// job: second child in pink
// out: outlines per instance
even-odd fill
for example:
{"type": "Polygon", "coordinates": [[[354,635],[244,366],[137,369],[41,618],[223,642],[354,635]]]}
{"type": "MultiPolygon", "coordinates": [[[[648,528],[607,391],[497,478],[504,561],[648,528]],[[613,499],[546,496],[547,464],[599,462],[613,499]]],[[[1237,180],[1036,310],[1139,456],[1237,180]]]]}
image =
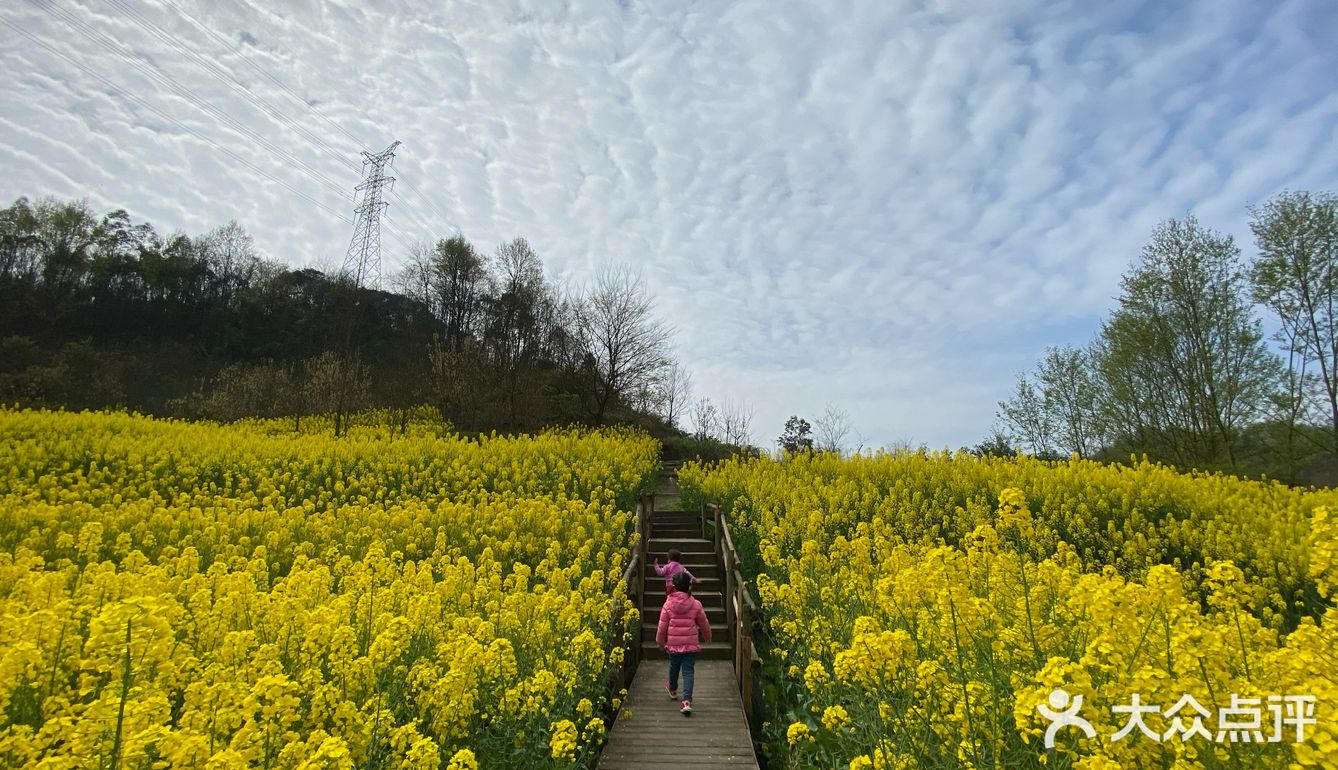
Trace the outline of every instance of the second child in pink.
{"type": "Polygon", "coordinates": [[[658,575],[665,578],[666,595],[674,593],[673,577],[680,572],[688,575],[690,583],[697,583],[697,578],[691,574],[681,562],[682,554],[678,549],[670,549],[667,553],[668,562],[661,566],[657,557],[652,566],[658,575]]]}

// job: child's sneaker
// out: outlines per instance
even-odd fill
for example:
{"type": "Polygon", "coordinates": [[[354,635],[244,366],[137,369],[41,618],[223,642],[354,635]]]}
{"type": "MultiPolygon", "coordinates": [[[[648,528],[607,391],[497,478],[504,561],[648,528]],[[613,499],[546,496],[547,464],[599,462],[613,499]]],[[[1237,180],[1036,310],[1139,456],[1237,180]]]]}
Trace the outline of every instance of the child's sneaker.
{"type": "Polygon", "coordinates": [[[682,700],[681,705],[680,712],[685,716],[690,716],[692,712],[692,706],[690,700],[682,700]]]}
{"type": "Polygon", "coordinates": [[[667,691],[670,698],[676,700],[678,699],[678,694],[677,690],[670,685],[669,680],[666,680],[665,685],[667,691]]]}

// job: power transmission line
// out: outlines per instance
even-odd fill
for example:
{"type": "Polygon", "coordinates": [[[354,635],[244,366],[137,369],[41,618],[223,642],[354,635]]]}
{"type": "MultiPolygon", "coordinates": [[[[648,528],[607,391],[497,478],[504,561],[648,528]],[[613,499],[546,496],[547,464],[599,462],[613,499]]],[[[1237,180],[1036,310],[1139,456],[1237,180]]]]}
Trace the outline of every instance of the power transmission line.
{"type": "MultiPolygon", "coordinates": [[[[253,62],[245,56],[240,57],[258,72],[312,111],[334,129],[342,133],[352,141],[355,146],[362,146],[362,142],[345,128],[330,118],[287,85],[259,65],[253,62]]],[[[233,43],[183,8],[170,0],[163,0],[165,4],[172,8],[189,20],[197,27],[216,39],[231,47],[233,43]]],[[[370,122],[375,123],[365,112],[357,111],[370,122]]]]}
{"type": "Polygon", "coordinates": [[[336,149],[324,139],[308,130],[293,119],[270,104],[244,84],[231,72],[193,50],[181,44],[172,34],[167,32],[139,12],[120,0],[105,0],[108,4],[119,10],[131,20],[177,51],[189,57],[206,69],[218,79],[243,92],[248,99],[268,114],[288,124],[310,143],[353,171],[361,173],[361,168],[346,157],[349,153],[336,149]]]}
{"type": "Polygon", "coordinates": [[[146,64],[136,57],[122,50],[113,40],[57,6],[38,2],[38,6],[51,15],[61,19],[102,48],[124,59],[141,72],[205,112],[219,119],[278,157],[305,170],[315,178],[343,195],[346,188],[299,158],[278,147],[255,131],[205,100],[188,87],[181,84],[161,70],[157,65],[146,64]]]}
{"type": "Polygon", "coordinates": [[[1,22],[54,55],[99,81],[117,93],[202,141],[208,144],[260,176],[283,187],[301,199],[328,212],[346,224],[354,224],[344,214],[275,176],[264,169],[179,120],[167,114],[90,67],[64,53],[16,23],[6,18],[0,17],[1,22]]]}
{"type": "MultiPolygon", "coordinates": [[[[179,44],[169,33],[119,0],[107,0],[107,2],[122,11],[132,21],[174,49],[189,56],[206,68],[220,80],[228,80],[229,84],[244,91],[248,99],[266,112],[285,121],[311,142],[352,169],[360,170],[358,166],[350,161],[328,142],[311,133],[274,107],[236,78],[232,73],[179,44]]],[[[387,216],[385,220],[393,226],[385,232],[408,252],[413,246],[395,228],[387,216]]],[[[422,220],[413,216],[413,209],[406,206],[401,209],[431,238],[431,228],[422,220]]],[[[172,6],[215,38],[227,41],[182,9],[172,6]]],[[[341,128],[303,99],[297,97],[303,104],[336,128],[341,128]]],[[[257,70],[289,92],[294,93],[270,74],[252,63],[257,70]]],[[[347,136],[354,138],[346,131],[342,132],[347,136]]],[[[319,175],[329,183],[329,179],[319,175]]]]}
{"type": "MultiPolygon", "coordinates": [[[[121,48],[111,38],[96,30],[63,9],[33,0],[41,9],[71,26],[105,50],[129,62],[144,74],[203,111],[216,117],[252,139],[278,157],[304,169],[324,184],[343,193],[343,188],[323,173],[278,147],[164,72],[155,64],[147,64],[121,48]]],[[[6,19],[0,19],[18,32],[53,54],[154,114],[213,147],[252,171],[284,188],[303,200],[332,214],[345,224],[357,224],[357,218],[365,218],[367,201],[354,210],[360,215],[353,220],[263,169],[110,80],[98,72],[50,45],[29,31],[6,19]]],[[[125,12],[131,20],[180,52],[184,52],[205,66],[219,79],[228,78],[247,93],[249,99],[264,109],[266,105],[261,98],[225,70],[182,48],[161,29],[115,0],[108,1],[125,12]]],[[[424,232],[428,233],[428,242],[434,240],[431,227],[413,214],[413,210],[400,194],[400,199],[406,204],[400,210],[424,232]]],[[[379,281],[380,265],[380,215],[375,220],[376,235],[375,252],[371,259],[375,280],[379,281]]],[[[392,221],[386,218],[391,226],[384,231],[407,251],[413,249],[392,221]]],[[[408,191],[447,220],[436,206],[407,184],[408,191]]],[[[290,119],[273,109],[266,109],[268,113],[278,116],[296,127],[305,135],[310,135],[290,119]]],[[[337,126],[312,105],[293,95],[329,123],[337,126]]],[[[294,93],[272,76],[256,68],[289,92],[294,93]]],[[[383,212],[388,204],[381,202],[378,194],[376,201],[383,212]]],[[[318,140],[318,144],[331,151],[329,144],[318,140]]]]}
{"type": "Polygon", "coordinates": [[[409,206],[408,202],[398,188],[404,183],[401,177],[392,193],[392,197],[400,203],[397,218],[404,218],[418,232],[420,236],[429,241],[436,241],[436,236],[429,220],[409,206]]]}
{"type": "MultiPolygon", "coordinates": [[[[223,44],[238,52],[241,59],[257,72],[311,111],[328,125],[348,138],[360,147],[362,142],[342,125],[332,119],[277,77],[242,53],[240,47],[172,0],[164,0],[165,4],[175,10],[199,29],[223,44]]],[[[397,184],[414,196],[444,223],[457,233],[461,231],[451,223],[451,217],[446,214],[429,198],[418,191],[416,186],[401,178],[397,184]]],[[[354,105],[353,109],[369,122],[375,122],[363,111],[354,105]]]]}
{"type": "Polygon", "coordinates": [[[455,232],[459,233],[459,228],[451,224],[451,218],[445,214],[428,198],[421,193],[411,184],[403,183],[408,192],[416,197],[436,214],[444,224],[452,228],[455,232]]]}

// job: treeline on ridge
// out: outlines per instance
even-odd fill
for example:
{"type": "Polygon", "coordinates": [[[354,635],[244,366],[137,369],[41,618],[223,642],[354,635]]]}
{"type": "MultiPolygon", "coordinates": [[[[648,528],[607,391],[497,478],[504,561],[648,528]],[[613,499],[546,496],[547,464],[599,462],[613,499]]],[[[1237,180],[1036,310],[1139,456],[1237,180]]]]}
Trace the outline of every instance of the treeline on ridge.
{"type": "Polygon", "coordinates": [[[292,268],[261,256],[249,235],[235,221],[199,236],[160,233],[119,210],[97,217],[86,202],[19,199],[0,212],[0,403],[72,408],[123,407],[149,414],[228,420],[251,416],[346,415],[377,407],[407,419],[414,409],[429,405],[460,431],[527,431],[551,424],[633,422],[660,434],[668,433],[685,404],[684,374],[671,357],[671,328],[658,318],[643,281],[627,270],[607,269],[579,291],[562,291],[546,276],[541,258],[519,237],[486,256],[460,235],[418,248],[388,289],[358,287],[345,276],[292,268]]]}

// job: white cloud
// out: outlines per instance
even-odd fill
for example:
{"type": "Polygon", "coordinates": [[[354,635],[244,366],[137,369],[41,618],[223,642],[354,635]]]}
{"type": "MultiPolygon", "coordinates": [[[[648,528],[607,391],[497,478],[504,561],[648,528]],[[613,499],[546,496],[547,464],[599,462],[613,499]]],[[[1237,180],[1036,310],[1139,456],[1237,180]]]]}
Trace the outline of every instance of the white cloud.
{"type": "MultiPolygon", "coordinates": [[[[988,430],[996,401],[1046,344],[1085,341],[1118,291],[1118,279],[1157,220],[1193,210],[1249,247],[1246,208],[1285,187],[1338,189],[1338,96],[1331,91],[1338,20],[1326,0],[1283,3],[1087,4],[853,2],[819,6],[759,1],[697,6],[654,2],[403,4],[392,14],[364,2],[99,4],[86,0],[69,11],[251,128],[283,153],[271,153],[38,7],[16,4],[1,15],[347,218],[356,174],[337,159],[402,140],[384,250],[391,264],[407,242],[461,230],[485,248],[523,234],[557,273],[578,282],[602,262],[621,261],[640,267],[679,333],[679,347],[704,393],[754,402],[758,438],[776,434],[788,413],[816,413],[829,400],[847,409],[873,444],[909,437],[935,445],[972,443],[988,430]],[[330,146],[317,146],[126,13],[127,6],[213,61],[330,146]],[[341,127],[337,130],[248,65],[252,61],[275,75],[341,127]],[[233,43],[203,34],[173,7],[179,4],[233,43]],[[298,161],[337,182],[320,183],[298,161]]],[[[125,207],[162,228],[199,231],[236,217],[271,255],[299,265],[339,260],[348,242],[349,226],[3,26],[0,59],[13,81],[0,121],[7,170],[0,194],[87,196],[100,208],[125,207]]]]}

